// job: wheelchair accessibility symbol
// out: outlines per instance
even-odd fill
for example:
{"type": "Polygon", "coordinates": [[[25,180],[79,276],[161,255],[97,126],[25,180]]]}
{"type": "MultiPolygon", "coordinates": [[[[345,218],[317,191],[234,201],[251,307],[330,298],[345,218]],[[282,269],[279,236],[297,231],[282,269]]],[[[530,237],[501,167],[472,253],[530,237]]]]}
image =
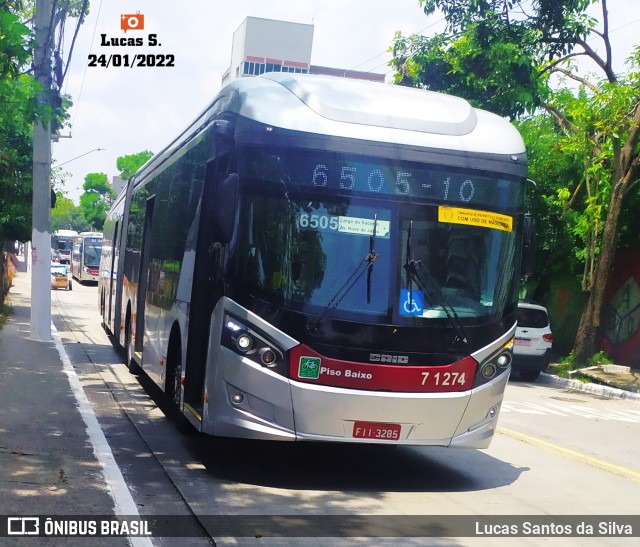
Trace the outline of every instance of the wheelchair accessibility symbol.
{"type": "Polygon", "coordinates": [[[400,300],[400,315],[407,316],[422,316],[424,307],[424,292],[417,290],[410,291],[406,289],[401,289],[400,300]]]}

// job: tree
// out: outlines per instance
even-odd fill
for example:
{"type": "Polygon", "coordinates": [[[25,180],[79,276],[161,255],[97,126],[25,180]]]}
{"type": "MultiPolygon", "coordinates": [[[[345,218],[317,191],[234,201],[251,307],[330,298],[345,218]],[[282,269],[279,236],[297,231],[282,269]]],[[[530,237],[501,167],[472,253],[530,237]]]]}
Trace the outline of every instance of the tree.
{"type": "Polygon", "coordinates": [[[17,239],[23,241],[30,240],[31,222],[31,176],[32,160],[31,149],[33,121],[35,114],[34,99],[37,89],[37,85],[33,77],[20,72],[31,60],[30,48],[32,37],[30,31],[20,20],[20,13],[11,2],[0,0],[0,242],[17,239]]]}
{"type": "Polygon", "coordinates": [[[453,40],[444,35],[429,37],[418,35],[407,37],[397,34],[394,41],[392,65],[396,68],[395,83],[403,85],[447,92],[467,99],[473,104],[507,117],[514,118],[539,106],[546,93],[546,81],[540,75],[531,61],[534,56],[533,48],[527,48],[523,30],[517,27],[511,27],[505,31],[500,20],[488,19],[470,25],[464,35],[453,40]]]}
{"type": "MultiPolygon", "coordinates": [[[[428,15],[439,9],[445,15],[448,33],[426,41],[396,36],[393,48],[397,83],[453,92],[468,98],[473,103],[514,118],[541,108],[560,134],[566,138],[567,149],[574,147],[574,168],[579,168],[579,176],[574,186],[561,189],[556,198],[560,206],[583,204],[576,225],[584,240],[584,286],[589,295],[579,326],[574,349],[577,363],[585,363],[594,354],[602,322],[605,292],[613,262],[619,230],[619,220],[625,204],[640,177],[640,110],[639,106],[640,80],[638,73],[640,50],[635,51],[631,72],[621,80],[613,69],[613,54],[609,37],[607,1],[588,0],[540,1],[532,4],[510,0],[418,0],[428,15]],[[578,86],[577,90],[552,93],[552,75],[559,75],[578,86]],[[600,74],[599,80],[587,75],[576,59],[590,59],[600,74]],[[597,21],[588,15],[587,8],[600,3],[602,26],[597,30],[597,21]],[[601,56],[591,47],[592,39],[599,39],[604,46],[605,56],[601,56]]],[[[558,150],[558,162],[566,152],[558,150]]]]}
{"type": "Polygon", "coordinates": [[[66,197],[62,192],[57,192],[56,206],[51,211],[51,229],[52,233],[62,229],[68,229],[75,230],[79,232],[91,230],[91,225],[84,217],[82,209],[74,203],[71,199],[66,197]]]}
{"type": "Polygon", "coordinates": [[[17,240],[26,241],[30,239],[31,219],[31,133],[34,114],[33,100],[37,89],[35,81],[31,76],[21,74],[21,70],[29,63],[31,56],[29,48],[32,40],[31,32],[21,21],[20,6],[6,0],[0,0],[0,307],[4,304],[4,300],[9,287],[8,279],[5,271],[4,250],[5,242],[17,240]]]}
{"type": "Polygon", "coordinates": [[[546,257],[543,261],[537,260],[537,277],[545,286],[550,279],[560,274],[572,274],[579,277],[584,257],[578,252],[581,248],[578,230],[579,214],[576,209],[580,204],[573,203],[569,206],[571,199],[578,199],[568,190],[578,186],[582,173],[582,157],[563,140],[565,136],[554,121],[547,115],[541,114],[517,121],[516,125],[526,144],[529,160],[528,168],[529,176],[536,184],[535,188],[528,189],[529,206],[536,220],[537,234],[537,241],[540,253],[546,257]]]}
{"type": "MultiPolygon", "coordinates": [[[[56,10],[51,31],[52,59],[51,89],[43,90],[34,77],[33,49],[35,45],[33,33],[25,23],[33,20],[35,2],[31,0],[0,0],[0,255],[5,241],[17,240],[26,241],[32,237],[32,151],[34,120],[50,121],[54,130],[60,128],[65,120],[70,101],[59,94],[71,55],[72,43],[66,65],[62,57],[62,37],[67,16],[78,17],[75,35],[88,12],[88,0],[79,0],[54,3],[56,10]],[[48,94],[49,99],[43,103],[36,101],[37,94],[43,91],[48,94]]],[[[0,285],[0,305],[4,300],[4,286],[0,285]]],[[[0,259],[0,280],[4,280],[3,263],[0,259]]]]}
{"type": "Polygon", "coordinates": [[[102,230],[106,217],[106,213],[112,203],[114,196],[111,186],[105,173],[90,173],[85,176],[85,181],[83,184],[84,193],[80,196],[80,204],[79,206],[86,221],[96,230],[102,230]]]}
{"type": "Polygon", "coordinates": [[[116,164],[119,171],[120,169],[120,176],[125,180],[129,180],[142,165],[143,165],[153,156],[152,152],[146,150],[135,154],[127,155],[119,157],[118,156],[116,164]]]}

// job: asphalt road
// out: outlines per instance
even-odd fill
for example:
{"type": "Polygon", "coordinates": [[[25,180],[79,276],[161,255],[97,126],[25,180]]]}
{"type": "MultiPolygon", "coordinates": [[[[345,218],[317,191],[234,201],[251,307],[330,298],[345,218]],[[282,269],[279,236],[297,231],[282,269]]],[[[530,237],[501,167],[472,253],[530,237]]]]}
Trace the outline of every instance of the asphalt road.
{"type": "MultiPolygon", "coordinates": [[[[277,443],[221,440],[179,431],[161,410],[162,398],[150,382],[129,373],[99,324],[96,287],[75,283],[73,291],[53,291],[52,298],[54,323],[108,441],[132,497],[142,515],[179,515],[190,536],[180,544],[257,545],[369,545],[373,544],[490,545],[515,539],[479,536],[431,538],[325,538],[220,537],[208,516],[267,515],[373,515],[362,535],[377,523],[404,522],[399,515],[461,515],[481,518],[491,514],[498,526],[514,522],[507,515],[539,516],[552,519],[566,515],[585,517],[607,514],[605,529],[616,516],[638,514],[637,501],[640,497],[640,403],[626,400],[607,400],[553,386],[515,381],[509,382],[496,437],[488,450],[458,450],[439,448],[277,443]]],[[[519,545],[605,545],[636,544],[640,529],[633,528],[634,537],[596,537],[597,533],[578,537],[556,537],[553,529],[543,540],[533,532],[517,539],[519,545]]],[[[171,539],[153,538],[155,545],[175,544],[171,539]]]]}

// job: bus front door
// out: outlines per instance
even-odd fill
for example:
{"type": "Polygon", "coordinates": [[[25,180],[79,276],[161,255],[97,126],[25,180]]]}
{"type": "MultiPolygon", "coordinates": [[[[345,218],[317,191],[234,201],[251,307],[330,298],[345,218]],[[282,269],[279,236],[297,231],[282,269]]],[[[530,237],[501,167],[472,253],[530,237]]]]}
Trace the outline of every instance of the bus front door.
{"type": "Polygon", "coordinates": [[[220,275],[216,272],[217,256],[221,251],[221,246],[214,241],[211,216],[212,204],[216,193],[218,161],[212,160],[207,165],[203,193],[201,198],[199,223],[197,239],[189,318],[188,341],[184,386],[184,398],[185,408],[201,422],[204,399],[204,385],[206,374],[206,364],[209,341],[210,319],[215,304],[222,294],[219,282],[220,275]]]}
{"type": "Polygon", "coordinates": [[[145,305],[148,283],[150,257],[152,234],[152,223],[155,198],[155,194],[147,199],[146,203],[145,218],[143,233],[137,298],[136,305],[136,311],[134,357],[141,365],[142,351],[144,338],[145,316],[145,305]]]}

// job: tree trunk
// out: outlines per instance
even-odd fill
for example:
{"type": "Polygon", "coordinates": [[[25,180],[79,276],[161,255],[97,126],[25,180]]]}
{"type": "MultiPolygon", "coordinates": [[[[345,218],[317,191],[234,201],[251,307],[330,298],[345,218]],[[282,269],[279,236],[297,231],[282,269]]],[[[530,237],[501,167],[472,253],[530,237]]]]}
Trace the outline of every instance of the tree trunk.
{"type": "Polygon", "coordinates": [[[636,104],[630,126],[629,136],[621,148],[618,139],[614,139],[614,149],[615,165],[610,202],[605,221],[600,254],[594,274],[592,286],[588,301],[580,321],[574,347],[574,356],[577,365],[585,365],[596,352],[601,331],[603,326],[601,320],[604,310],[606,291],[615,255],[617,240],[619,218],[626,194],[633,186],[637,180],[640,168],[640,155],[636,152],[640,137],[640,106],[636,104]]]}
{"type": "Polygon", "coordinates": [[[615,256],[617,239],[619,217],[624,200],[624,190],[626,185],[624,180],[617,180],[614,185],[604,227],[600,253],[592,279],[591,289],[587,304],[582,315],[577,332],[574,349],[575,363],[581,366],[588,364],[591,357],[597,352],[599,337],[603,327],[602,320],[604,313],[606,291],[615,256]]]}

